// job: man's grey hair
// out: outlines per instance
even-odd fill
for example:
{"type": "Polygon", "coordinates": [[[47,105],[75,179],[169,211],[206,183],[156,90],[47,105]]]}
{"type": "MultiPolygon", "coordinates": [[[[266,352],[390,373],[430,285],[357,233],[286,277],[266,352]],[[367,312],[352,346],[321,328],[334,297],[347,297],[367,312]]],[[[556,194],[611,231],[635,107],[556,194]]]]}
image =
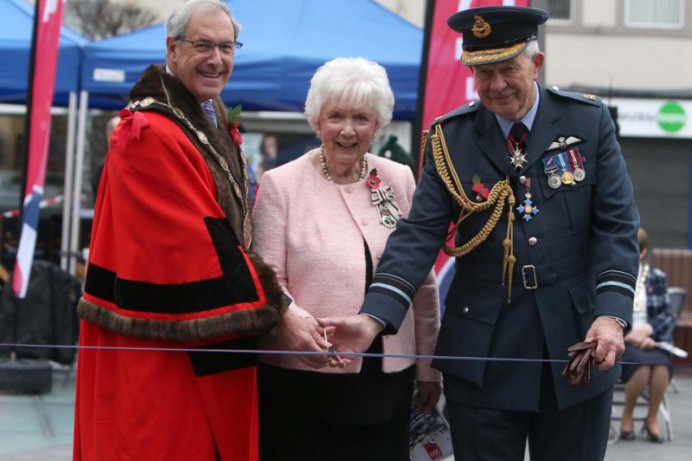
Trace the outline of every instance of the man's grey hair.
{"type": "Polygon", "coordinates": [[[394,97],[385,68],[380,65],[361,57],[355,58],[336,58],[326,63],[319,68],[312,78],[305,105],[305,115],[311,126],[315,130],[322,110],[325,105],[333,102],[345,104],[351,106],[365,104],[375,111],[379,126],[375,136],[391,122],[394,103],[394,97]]]}
{"type": "Polygon", "coordinates": [[[234,29],[234,40],[237,40],[241,25],[232,16],[225,2],[217,0],[188,0],[173,11],[166,22],[166,30],[167,36],[174,39],[183,38],[190,18],[193,13],[199,11],[206,13],[212,13],[216,11],[221,11],[227,15],[231,21],[234,29]]]}
{"type": "Polygon", "coordinates": [[[540,50],[539,45],[537,40],[532,40],[528,42],[524,52],[528,58],[533,58],[540,50]]]}

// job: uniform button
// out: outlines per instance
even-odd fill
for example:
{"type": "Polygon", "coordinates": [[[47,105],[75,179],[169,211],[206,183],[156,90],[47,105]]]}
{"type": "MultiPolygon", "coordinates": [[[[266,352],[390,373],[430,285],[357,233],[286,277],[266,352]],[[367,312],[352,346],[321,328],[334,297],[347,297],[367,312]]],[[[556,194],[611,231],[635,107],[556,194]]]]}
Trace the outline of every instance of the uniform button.
{"type": "Polygon", "coordinates": [[[351,193],[352,191],[352,186],[348,185],[350,186],[346,186],[344,189],[346,193],[351,193]]]}
{"type": "Polygon", "coordinates": [[[368,221],[367,218],[362,218],[361,221],[361,225],[366,226],[368,225],[368,221]]]}
{"type": "Polygon", "coordinates": [[[531,236],[528,240],[528,242],[531,246],[535,246],[538,242],[538,240],[535,236],[531,236]]]}
{"type": "Polygon", "coordinates": [[[521,184],[525,184],[526,182],[526,176],[523,175],[519,177],[519,181],[521,184]]]}
{"type": "Polygon", "coordinates": [[[464,307],[462,311],[465,315],[466,314],[471,310],[467,307],[464,307]]]}

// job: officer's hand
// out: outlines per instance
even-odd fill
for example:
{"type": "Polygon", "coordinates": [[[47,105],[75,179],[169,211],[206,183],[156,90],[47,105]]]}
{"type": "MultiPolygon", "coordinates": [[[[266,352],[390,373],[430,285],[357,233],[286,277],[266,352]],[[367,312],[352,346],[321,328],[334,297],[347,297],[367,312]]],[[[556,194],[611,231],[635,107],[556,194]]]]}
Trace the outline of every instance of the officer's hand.
{"type": "Polygon", "coordinates": [[[331,318],[317,319],[319,326],[335,330],[329,339],[333,346],[330,350],[335,353],[330,356],[329,366],[343,368],[353,361],[354,356],[345,356],[342,354],[356,354],[365,352],[370,346],[377,335],[383,328],[381,324],[370,316],[363,314],[351,315],[353,316],[331,318]]]}
{"type": "Polygon", "coordinates": [[[596,347],[593,353],[594,360],[600,371],[605,371],[613,367],[617,358],[623,353],[625,349],[622,326],[612,318],[607,316],[599,316],[593,322],[585,337],[585,341],[592,341],[596,343],[596,347]]]}

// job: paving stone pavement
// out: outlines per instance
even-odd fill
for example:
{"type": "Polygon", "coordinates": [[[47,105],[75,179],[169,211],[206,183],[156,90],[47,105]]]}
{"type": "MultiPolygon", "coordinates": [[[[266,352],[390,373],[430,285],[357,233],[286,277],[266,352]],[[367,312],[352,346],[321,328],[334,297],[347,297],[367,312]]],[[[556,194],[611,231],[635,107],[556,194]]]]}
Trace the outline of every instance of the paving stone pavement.
{"type": "MultiPolygon", "coordinates": [[[[74,399],[74,376],[67,369],[54,373],[52,393],[41,396],[6,394],[0,394],[0,461],[70,461],[72,457],[72,446],[74,399]]],[[[673,427],[674,440],[661,445],[648,442],[640,436],[633,442],[617,441],[609,445],[605,461],[687,461],[692,459],[692,367],[676,368],[674,380],[678,391],[669,391],[668,399],[673,427]]],[[[453,461],[454,457],[449,457],[444,461],[453,461]]]]}

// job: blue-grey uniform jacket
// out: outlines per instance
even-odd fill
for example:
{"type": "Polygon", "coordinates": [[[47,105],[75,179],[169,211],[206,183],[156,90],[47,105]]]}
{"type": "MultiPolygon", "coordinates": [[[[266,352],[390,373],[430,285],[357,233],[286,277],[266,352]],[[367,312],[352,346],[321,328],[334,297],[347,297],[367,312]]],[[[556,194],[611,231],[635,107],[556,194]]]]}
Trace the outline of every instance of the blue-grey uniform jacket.
{"type": "MultiPolygon", "coordinates": [[[[637,231],[639,219],[632,188],[607,107],[592,96],[540,88],[539,108],[526,144],[527,164],[517,171],[511,164],[508,150],[495,116],[479,102],[463,106],[434,122],[442,128],[454,169],[469,199],[477,195],[472,190],[475,175],[489,190],[497,182],[508,178],[516,199],[515,208],[524,202],[528,177],[532,202],[540,210],[528,221],[515,209],[514,250],[516,257],[509,303],[507,286],[502,286],[503,239],[507,238],[507,207],[487,239],[467,255],[457,258],[455,277],[447,297],[436,353],[441,356],[540,359],[533,362],[435,359],[434,365],[445,373],[445,394],[460,403],[498,409],[538,411],[540,401],[542,372],[551,373],[560,407],[564,408],[608,390],[621,374],[619,365],[603,374],[594,369],[590,385],[574,387],[560,375],[565,362],[554,362],[544,369],[541,359],[567,360],[567,347],[582,340],[595,317],[603,315],[615,316],[630,322],[638,265],[637,231]],[[570,149],[580,155],[585,176],[580,181],[551,188],[546,170],[555,163],[543,161],[570,149]]],[[[461,210],[437,172],[429,139],[426,145],[426,161],[409,216],[390,237],[361,311],[384,320],[386,335],[398,330],[415,292],[433,264],[448,231],[450,220],[455,222],[461,210]]],[[[460,224],[455,245],[460,245],[474,237],[488,220],[490,211],[470,215],[460,224]]]]}

